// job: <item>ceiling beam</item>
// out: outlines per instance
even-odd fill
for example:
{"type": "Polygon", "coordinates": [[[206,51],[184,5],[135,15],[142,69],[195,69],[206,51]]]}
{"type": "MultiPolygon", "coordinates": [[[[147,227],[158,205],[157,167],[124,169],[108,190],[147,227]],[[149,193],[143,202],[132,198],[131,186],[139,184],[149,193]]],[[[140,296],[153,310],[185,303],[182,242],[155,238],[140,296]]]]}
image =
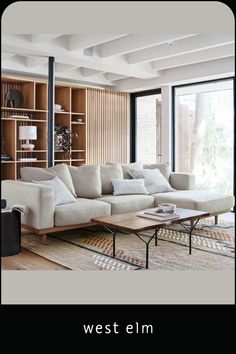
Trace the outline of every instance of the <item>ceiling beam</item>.
{"type": "Polygon", "coordinates": [[[60,34],[39,34],[41,35],[36,34],[32,34],[31,36],[30,34],[30,38],[31,42],[40,43],[46,41],[50,41],[50,40],[60,36],[60,34]]]}
{"type": "Polygon", "coordinates": [[[207,61],[215,59],[217,59],[234,55],[234,45],[232,44],[228,44],[226,45],[203,50],[196,52],[184,54],[176,56],[158,60],[155,61],[151,64],[154,70],[161,70],[191,64],[199,62],[207,61]]]}
{"type": "Polygon", "coordinates": [[[91,76],[97,75],[103,73],[102,71],[91,69],[85,68],[81,68],[81,74],[86,77],[91,76]]]}
{"type": "Polygon", "coordinates": [[[96,46],[94,49],[97,55],[103,58],[117,55],[121,55],[135,51],[147,48],[155,45],[159,45],[174,40],[186,38],[194,36],[193,34],[188,34],[176,35],[172,34],[152,35],[136,35],[132,34],[125,37],[113,40],[109,42],[96,46]]]}
{"type": "Polygon", "coordinates": [[[12,53],[9,53],[5,52],[6,53],[2,53],[1,57],[3,62],[5,60],[6,60],[14,56],[16,54],[12,53]]]}
{"type": "Polygon", "coordinates": [[[109,81],[114,81],[122,79],[126,77],[126,76],[118,74],[110,73],[104,73],[105,78],[109,81]]]}
{"type": "Polygon", "coordinates": [[[233,43],[234,39],[234,34],[218,34],[216,35],[198,35],[192,38],[188,38],[174,41],[172,45],[164,44],[146,49],[134,52],[126,55],[127,60],[129,64],[133,64],[142,63],[153,61],[157,59],[162,59],[178,55],[197,51],[210,48],[227,44],[233,43]]]}
{"type": "MultiPolygon", "coordinates": [[[[47,65],[42,65],[38,67],[36,72],[34,67],[26,67],[25,62],[26,57],[16,55],[12,58],[9,58],[9,61],[6,61],[2,71],[13,72],[22,75],[44,76],[46,79],[48,74],[48,69],[47,65]]],[[[80,68],[72,68],[74,69],[62,72],[56,72],[56,79],[58,80],[62,79],[75,82],[86,84],[97,85],[109,87],[114,86],[114,84],[105,79],[103,75],[99,75],[91,77],[84,77],[81,73],[80,68]]]]}
{"type": "Polygon", "coordinates": [[[25,65],[28,67],[35,67],[43,65],[48,62],[48,58],[44,58],[35,56],[28,56],[26,57],[25,58],[25,65]]]}
{"type": "MultiPolygon", "coordinates": [[[[28,56],[33,56],[33,55],[45,57],[52,56],[56,57],[56,62],[58,62],[74,66],[79,66],[96,70],[103,72],[110,72],[121,75],[142,78],[149,78],[156,77],[156,74],[149,63],[139,64],[132,66],[128,64],[124,57],[115,57],[111,60],[108,58],[99,60],[97,57],[84,55],[82,51],[78,51],[72,52],[57,43],[54,43],[54,41],[46,42],[41,46],[34,44],[23,38],[12,35],[4,35],[2,39],[2,50],[5,52],[28,56]]],[[[57,39],[61,40],[63,36],[57,39]]]]}
{"type": "Polygon", "coordinates": [[[78,67],[78,65],[74,66],[76,65],[72,66],[74,65],[63,64],[58,62],[55,62],[55,68],[56,72],[60,73],[67,72],[74,69],[78,67]]]}
{"type": "Polygon", "coordinates": [[[125,34],[97,34],[93,35],[64,35],[67,40],[68,46],[68,50],[72,51],[84,49],[86,48],[95,46],[102,43],[106,42],[125,36],[125,34]]]}
{"type": "Polygon", "coordinates": [[[157,78],[147,80],[143,80],[134,78],[119,80],[116,85],[116,89],[122,91],[133,92],[142,90],[146,90],[155,88],[159,88],[166,85],[178,85],[193,82],[199,82],[199,81],[215,79],[225,77],[229,77],[234,75],[234,57],[228,57],[214,60],[206,62],[193,64],[182,67],[172,68],[164,71],[163,75],[157,78]]]}

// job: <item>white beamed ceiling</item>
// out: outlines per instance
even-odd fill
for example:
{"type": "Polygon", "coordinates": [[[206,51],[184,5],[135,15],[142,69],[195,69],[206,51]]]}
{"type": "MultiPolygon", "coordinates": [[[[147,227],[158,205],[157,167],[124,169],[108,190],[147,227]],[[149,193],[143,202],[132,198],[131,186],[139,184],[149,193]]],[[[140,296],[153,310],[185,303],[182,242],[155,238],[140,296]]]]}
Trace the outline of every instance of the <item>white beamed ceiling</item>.
{"type": "Polygon", "coordinates": [[[47,76],[47,56],[54,56],[56,63],[56,80],[79,82],[84,85],[116,89],[131,92],[178,83],[207,78],[217,78],[218,75],[227,76],[233,75],[234,69],[234,36],[230,34],[192,34],[184,33],[180,34],[150,35],[117,33],[111,34],[81,35],[74,34],[68,35],[61,34],[19,35],[2,35],[2,70],[19,74],[47,76]]]}

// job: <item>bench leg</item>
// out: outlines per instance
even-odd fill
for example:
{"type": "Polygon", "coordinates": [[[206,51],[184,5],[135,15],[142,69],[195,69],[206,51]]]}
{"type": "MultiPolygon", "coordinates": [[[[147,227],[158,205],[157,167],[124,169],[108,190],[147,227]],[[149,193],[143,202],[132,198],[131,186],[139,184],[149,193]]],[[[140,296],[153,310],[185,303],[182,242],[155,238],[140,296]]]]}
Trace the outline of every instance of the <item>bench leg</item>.
{"type": "Polygon", "coordinates": [[[41,238],[43,244],[47,244],[47,234],[43,234],[42,233],[41,238]]]}
{"type": "Polygon", "coordinates": [[[219,224],[218,223],[218,215],[216,215],[214,216],[215,220],[215,225],[219,224]]]}

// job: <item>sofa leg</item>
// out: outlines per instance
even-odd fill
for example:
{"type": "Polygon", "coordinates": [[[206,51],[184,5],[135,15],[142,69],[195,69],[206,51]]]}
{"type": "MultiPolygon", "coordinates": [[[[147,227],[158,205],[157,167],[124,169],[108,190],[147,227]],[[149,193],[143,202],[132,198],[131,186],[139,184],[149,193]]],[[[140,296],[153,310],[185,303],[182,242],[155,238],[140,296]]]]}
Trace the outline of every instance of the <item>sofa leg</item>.
{"type": "Polygon", "coordinates": [[[218,215],[216,215],[214,216],[215,220],[215,225],[219,224],[218,223],[218,215]]]}
{"type": "Polygon", "coordinates": [[[47,244],[47,234],[43,234],[42,233],[41,238],[43,244],[47,244]]]}

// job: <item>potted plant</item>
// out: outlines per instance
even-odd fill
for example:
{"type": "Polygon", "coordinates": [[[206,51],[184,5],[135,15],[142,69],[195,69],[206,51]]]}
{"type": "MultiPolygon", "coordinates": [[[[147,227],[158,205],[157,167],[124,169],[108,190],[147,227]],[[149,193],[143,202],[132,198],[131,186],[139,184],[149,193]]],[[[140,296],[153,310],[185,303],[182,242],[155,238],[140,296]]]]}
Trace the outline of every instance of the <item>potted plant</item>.
{"type": "Polygon", "coordinates": [[[61,150],[65,153],[70,155],[70,148],[72,144],[72,138],[78,138],[78,134],[76,133],[72,133],[72,132],[67,126],[60,124],[56,124],[54,130],[54,142],[55,150],[61,150]]]}

